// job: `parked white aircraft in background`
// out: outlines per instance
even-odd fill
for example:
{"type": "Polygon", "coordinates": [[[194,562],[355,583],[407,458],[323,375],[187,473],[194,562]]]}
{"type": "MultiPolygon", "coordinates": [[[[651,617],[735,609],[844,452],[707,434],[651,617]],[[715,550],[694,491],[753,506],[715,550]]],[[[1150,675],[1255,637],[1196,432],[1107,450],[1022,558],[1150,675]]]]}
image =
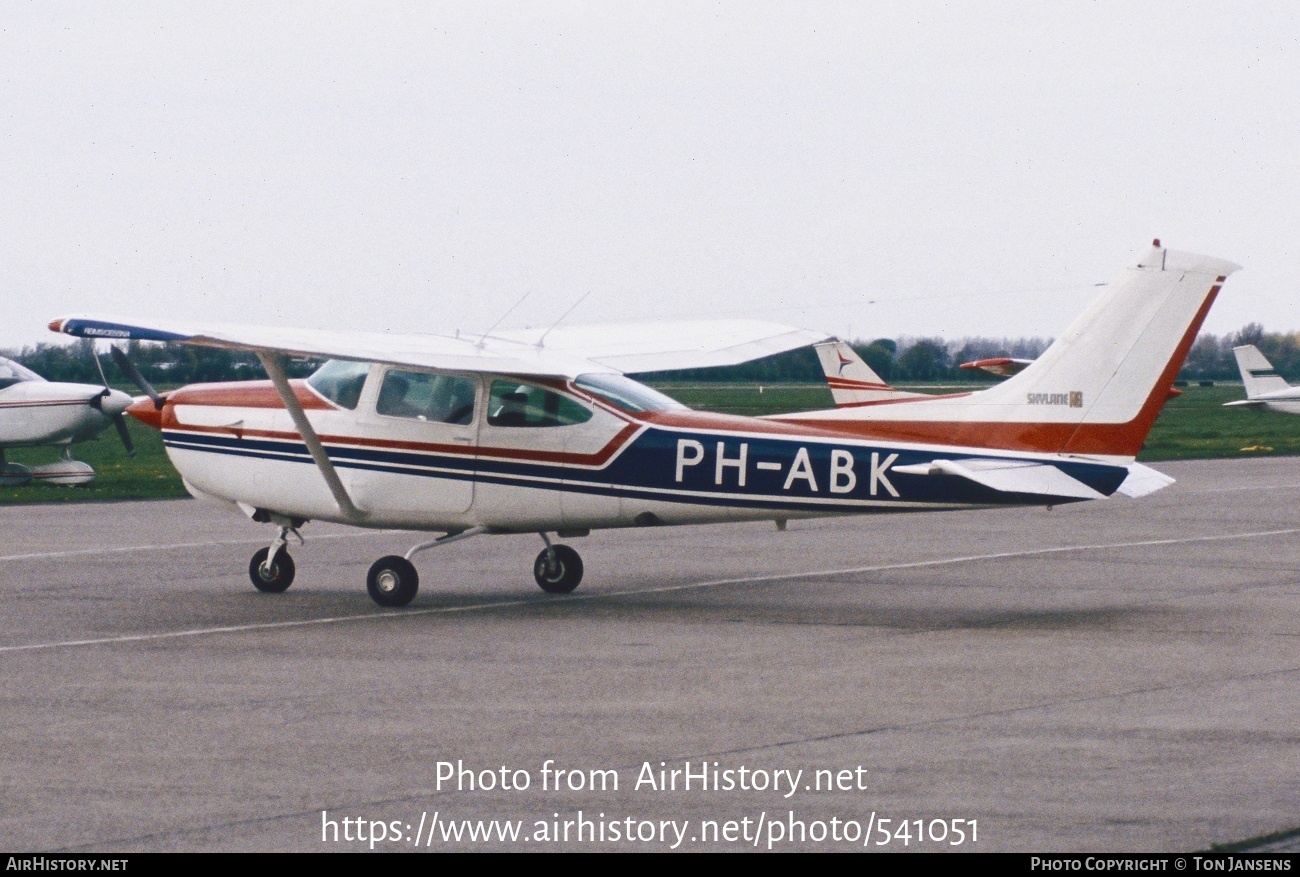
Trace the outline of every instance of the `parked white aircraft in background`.
{"type": "Polygon", "coordinates": [[[1276,372],[1272,365],[1253,344],[1234,348],[1234,355],[1237,361],[1248,399],[1225,403],[1225,407],[1245,406],[1291,414],[1300,414],[1300,386],[1292,386],[1276,372]]]}
{"type": "Polygon", "coordinates": [[[94,438],[111,425],[115,424],[129,452],[133,450],[122,414],[132,402],[130,395],[98,385],[48,381],[14,361],[0,357],[0,486],[15,486],[32,481],[65,485],[85,484],[95,477],[94,469],[83,462],[71,459],[67,446],[94,438]],[[52,463],[28,467],[5,461],[5,449],[47,445],[64,446],[64,459],[52,463]]]}
{"type": "Polygon", "coordinates": [[[571,592],[583,576],[580,555],[547,535],[581,536],[596,528],[761,520],[852,514],[1058,504],[1121,494],[1140,497],[1173,482],[1134,460],[1223,281],[1238,266],[1218,259],[1166,250],[1157,242],[1031,366],[1004,382],[974,393],[896,398],[894,402],[757,418],[694,412],[623,374],[735,363],[827,340],[822,334],[744,320],[514,331],[479,338],[319,331],[99,317],[67,317],[51,322],[51,329],[82,337],[136,339],[253,351],[272,380],[188,387],[137,401],[128,412],[162,431],[167,452],[193,495],[221,502],[277,529],[275,538],[249,561],[249,577],[261,591],[283,591],[295,577],[286,539],[309,519],[446,534],[375,562],[366,579],[370,595],[383,606],[405,605],[417,593],[418,575],[410,559],[422,550],[478,534],[536,532],[547,544],[534,561],[534,579],[547,592],[571,592]],[[305,381],[289,381],[283,367],[289,354],[331,358],[305,381]]]}

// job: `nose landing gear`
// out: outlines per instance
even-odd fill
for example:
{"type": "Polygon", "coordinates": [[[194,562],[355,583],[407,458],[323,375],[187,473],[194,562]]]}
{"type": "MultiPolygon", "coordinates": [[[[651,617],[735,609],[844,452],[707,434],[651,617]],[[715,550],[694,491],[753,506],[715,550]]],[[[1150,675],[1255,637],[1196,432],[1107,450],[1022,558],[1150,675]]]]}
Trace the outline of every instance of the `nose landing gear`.
{"type": "Polygon", "coordinates": [[[269,547],[260,549],[252,556],[249,566],[249,577],[254,586],[260,591],[267,593],[282,593],[292,584],[296,572],[295,565],[287,549],[287,537],[291,532],[302,545],[303,540],[295,525],[288,524],[280,526],[276,537],[269,547]]]}
{"type": "Polygon", "coordinates": [[[296,571],[294,562],[286,549],[281,546],[271,563],[266,562],[270,554],[269,548],[261,548],[252,556],[249,566],[249,576],[254,586],[260,591],[268,593],[279,593],[288,589],[294,578],[296,571]]]}

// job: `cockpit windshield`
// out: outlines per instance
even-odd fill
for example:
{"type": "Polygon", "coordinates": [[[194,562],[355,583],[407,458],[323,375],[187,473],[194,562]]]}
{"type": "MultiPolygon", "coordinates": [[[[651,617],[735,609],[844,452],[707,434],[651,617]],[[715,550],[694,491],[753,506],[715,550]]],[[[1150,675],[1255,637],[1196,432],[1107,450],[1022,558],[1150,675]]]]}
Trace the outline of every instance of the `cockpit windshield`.
{"type": "Polygon", "coordinates": [[[684,405],[664,394],[650,388],[622,375],[608,374],[586,374],[577,377],[574,382],[576,386],[628,412],[637,412],[684,408],[684,405]]]}
{"type": "Polygon", "coordinates": [[[30,381],[44,381],[45,379],[14,361],[0,356],[0,390],[18,383],[30,381]]]}
{"type": "Polygon", "coordinates": [[[327,360],[307,379],[307,383],[320,394],[341,407],[352,410],[356,408],[367,376],[370,370],[370,364],[346,360],[327,360]]]}

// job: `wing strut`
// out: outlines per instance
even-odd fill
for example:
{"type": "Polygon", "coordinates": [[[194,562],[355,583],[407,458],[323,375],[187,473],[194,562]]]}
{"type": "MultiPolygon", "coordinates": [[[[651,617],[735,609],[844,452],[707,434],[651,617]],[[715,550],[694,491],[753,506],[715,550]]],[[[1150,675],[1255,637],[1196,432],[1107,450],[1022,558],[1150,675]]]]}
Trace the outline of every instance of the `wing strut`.
{"type": "Polygon", "coordinates": [[[354,504],[341,481],[318,436],[309,422],[302,407],[288,382],[281,356],[257,349],[256,354],[290,414],[310,453],[340,509],[346,517],[354,521],[362,519],[368,515],[354,504]]]}

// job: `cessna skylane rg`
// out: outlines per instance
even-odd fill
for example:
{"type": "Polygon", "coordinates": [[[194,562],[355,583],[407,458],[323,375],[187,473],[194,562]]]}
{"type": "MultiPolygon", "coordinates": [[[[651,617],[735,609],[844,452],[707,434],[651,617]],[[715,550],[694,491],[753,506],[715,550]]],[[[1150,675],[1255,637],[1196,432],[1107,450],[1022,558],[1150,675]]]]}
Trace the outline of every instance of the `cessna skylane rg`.
{"type": "Polygon", "coordinates": [[[624,374],[735,363],[827,340],[820,334],[753,320],[511,331],[476,337],[368,334],[93,317],[57,318],[50,328],[80,337],[147,340],[253,351],[264,365],[270,381],[190,386],[134,402],[128,413],[161,430],[169,455],[193,496],[221,501],[276,529],[274,539],[250,559],[249,578],[262,591],[284,591],[295,577],[286,538],[310,519],[444,534],[374,563],[367,577],[368,592],[381,606],[407,605],[418,591],[415,553],[474,535],[537,532],[547,545],[534,560],[534,579],[548,593],[572,592],[584,573],[578,552],[551,539],[586,535],[591,529],[751,520],[773,520],[850,514],[1058,504],[1122,494],[1139,497],[1173,482],[1134,459],[1223,280],[1238,266],[1222,260],[1163,249],[1158,242],[1031,365],[1005,382],[977,392],[932,396],[897,395],[878,402],[815,412],[753,418],[692,411],[624,374]],[[311,377],[300,381],[285,376],[286,356],[328,358],[311,377]]]}
{"type": "Polygon", "coordinates": [[[32,481],[64,485],[78,485],[92,481],[96,473],[87,463],[71,459],[67,446],[96,437],[111,424],[116,426],[129,451],[132,447],[122,414],[133,401],[127,394],[104,386],[49,381],[10,359],[0,357],[0,486],[16,486],[32,481]],[[5,449],[42,446],[46,444],[65,447],[64,460],[29,467],[5,461],[5,449]]]}

